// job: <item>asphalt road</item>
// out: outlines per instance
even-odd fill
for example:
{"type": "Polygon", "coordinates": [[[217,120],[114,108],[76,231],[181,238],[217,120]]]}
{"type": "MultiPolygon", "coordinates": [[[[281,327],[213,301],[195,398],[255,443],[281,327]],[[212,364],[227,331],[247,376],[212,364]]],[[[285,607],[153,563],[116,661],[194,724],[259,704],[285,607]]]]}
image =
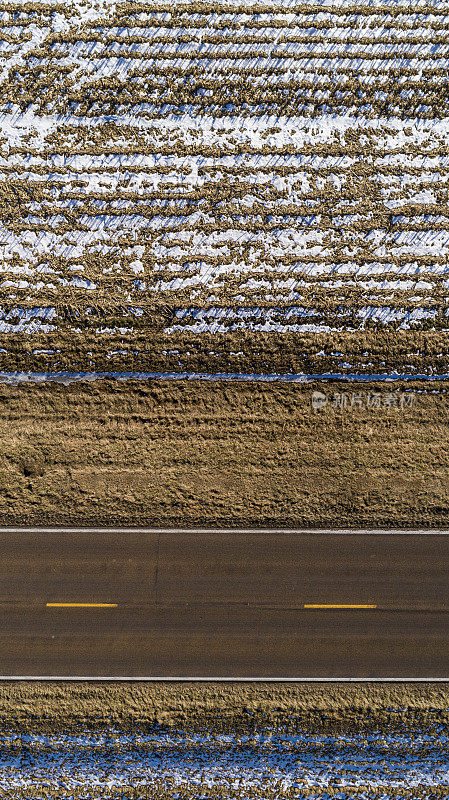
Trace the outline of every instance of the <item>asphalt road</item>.
{"type": "Polygon", "coordinates": [[[0,675],[317,677],[449,677],[449,534],[364,534],[301,532],[227,532],[9,531],[0,531],[0,675]]]}

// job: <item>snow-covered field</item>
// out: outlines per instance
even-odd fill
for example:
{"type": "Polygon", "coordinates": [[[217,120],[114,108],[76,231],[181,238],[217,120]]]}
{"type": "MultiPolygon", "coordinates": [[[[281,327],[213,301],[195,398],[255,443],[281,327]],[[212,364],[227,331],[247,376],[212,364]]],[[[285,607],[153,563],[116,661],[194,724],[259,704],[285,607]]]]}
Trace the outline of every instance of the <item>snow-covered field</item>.
{"type": "Polygon", "coordinates": [[[449,78],[449,2],[396,0],[341,0],[294,3],[287,0],[191,2],[51,2],[1,5],[0,78],[0,370],[4,373],[138,373],[338,375],[441,375],[449,372],[449,78]]]}
{"type": "Polygon", "coordinates": [[[204,797],[265,798],[383,798],[443,798],[449,796],[448,731],[430,732],[342,734],[337,736],[301,734],[290,735],[274,731],[248,735],[189,735],[184,732],[137,734],[126,734],[112,730],[101,734],[57,735],[1,734],[0,791],[9,798],[20,797],[145,797],[200,798],[204,797]]]}

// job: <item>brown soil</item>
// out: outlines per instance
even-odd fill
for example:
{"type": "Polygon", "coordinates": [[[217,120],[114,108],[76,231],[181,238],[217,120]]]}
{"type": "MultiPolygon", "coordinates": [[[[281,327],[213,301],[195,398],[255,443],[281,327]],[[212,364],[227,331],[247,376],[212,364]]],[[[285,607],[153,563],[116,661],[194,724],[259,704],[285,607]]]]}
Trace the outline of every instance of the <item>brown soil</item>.
{"type": "Polygon", "coordinates": [[[404,385],[325,385],[329,403],[318,412],[311,408],[313,385],[152,382],[127,383],[99,381],[94,384],[0,386],[0,513],[3,524],[27,524],[205,526],[406,527],[447,526],[449,503],[448,477],[449,459],[449,398],[446,385],[408,384],[415,393],[413,407],[385,407],[390,401],[399,405],[404,385]],[[380,408],[366,408],[368,392],[380,392],[380,408]],[[347,392],[347,409],[332,407],[342,391],[347,392]]]}

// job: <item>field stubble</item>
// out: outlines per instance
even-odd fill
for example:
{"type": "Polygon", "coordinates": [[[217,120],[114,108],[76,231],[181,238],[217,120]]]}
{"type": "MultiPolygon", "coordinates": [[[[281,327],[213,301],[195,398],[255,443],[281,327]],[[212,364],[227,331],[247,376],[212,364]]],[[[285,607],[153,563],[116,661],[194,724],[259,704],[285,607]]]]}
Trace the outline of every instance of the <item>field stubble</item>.
{"type": "Polygon", "coordinates": [[[446,684],[355,684],[333,683],[297,684],[281,683],[273,684],[261,682],[252,684],[223,683],[109,682],[105,685],[79,681],[59,683],[49,681],[36,683],[11,681],[0,686],[0,729],[39,733],[75,732],[81,730],[100,730],[112,727],[122,731],[179,730],[196,732],[248,734],[270,728],[285,732],[306,731],[311,734],[375,731],[381,729],[398,732],[427,725],[429,732],[436,726],[447,725],[449,721],[449,691],[446,684]]]}

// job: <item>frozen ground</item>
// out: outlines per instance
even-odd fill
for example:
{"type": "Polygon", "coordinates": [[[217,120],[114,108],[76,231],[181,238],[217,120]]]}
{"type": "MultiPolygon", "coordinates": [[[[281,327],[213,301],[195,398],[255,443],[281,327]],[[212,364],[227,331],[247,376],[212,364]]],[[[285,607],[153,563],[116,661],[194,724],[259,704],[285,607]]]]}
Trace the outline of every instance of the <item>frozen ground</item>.
{"type": "Polygon", "coordinates": [[[70,372],[66,371],[58,372],[18,372],[0,372],[0,382],[14,386],[24,383],[32,383],[41,384],[50,382],[66,385],[81,381],[91,382],[101,379],[144,381],[152,380],[171,381],[175,380],[188,381],[219,381],[271,383],[279,382],[284,383],[308,383],[318,381],[336,381],[340,380],[361,383],[368,383],[372,381],[393,382],[400,380],[404,382],[423,380],[432,383],[438,381],[449,381],[449,372],[440,374],[416,373],[373,373],[365,374],[346,372],[313,373],[309,374],[303,373],[235,373],[168,372],[70,372]]]}
{"type": "Polygon", "coordinates": [[[87,2],[52,0],[44,5],[1,6],[0,87],[0,370],[106,372],[111,361],[115,372],[306,373],[443,373],[448,348],[449,248],[449,94],[449,6],[446,2],[410,3],[406,0],[302,2],[300,7],[278,0],[261,4],[223,0],[211,4],[87,2]],[[338,364],[334,350],[346,352],[338,364]],[[403,348],[396,352],[396,333],[403,348]]]}
{"type": "Polygon", "coordinates": [[[125,734],[111,730],[101,734],[58,736],[1,734],[0,790],[10,798],[44,796],[46,792],[57,792],[58,797],[107,797],[109,792],[121,797],[158,797],[162,787],[169,789],[171,797],[212,797],[218,790],[218,796],[244,798],[270,797],[365,798],[424,798],[447,797],[449,793],[448,735],[445,729],[428,734],[423,730],[400,734],[379,733],[328,735],[286,734],[270,731],[253,735],[190,735],[180,732],[171,733],[125,734]]]}

